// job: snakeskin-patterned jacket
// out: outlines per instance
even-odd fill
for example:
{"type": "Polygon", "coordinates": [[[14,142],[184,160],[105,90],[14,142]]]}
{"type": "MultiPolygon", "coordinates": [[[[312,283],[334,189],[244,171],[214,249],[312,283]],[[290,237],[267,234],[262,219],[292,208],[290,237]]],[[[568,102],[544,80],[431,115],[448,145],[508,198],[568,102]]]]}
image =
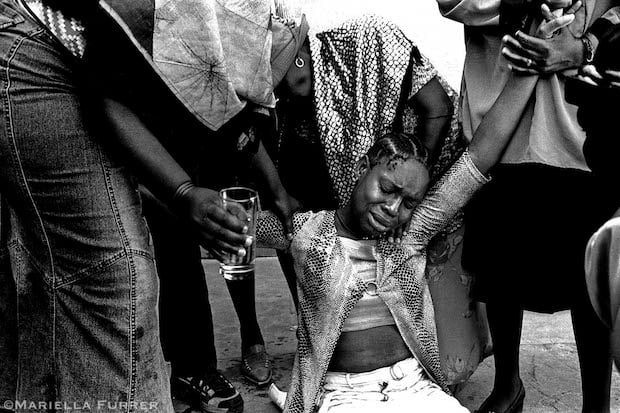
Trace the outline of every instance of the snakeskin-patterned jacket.
{"type": "MultiPolygon", "coordinates": [[[[334,224],[334,210],[296,214],[294,218],[295,235],[290,245],[297,276],[300,306],[299,310],[298,345],[290,387],[284,411],[288,413],[312,413],[320,406],[322,383],[345,320],[356,303],[363,295],[365,284],[355,273],[336,232],[334,224]]],[[[445,379],[441,370],[435,328],[433,307],[425,279],[426,248],[429,241],[488,179],[476,168],[466,151],[440,180],[434,185],[414,212],[411,227],[402,244],[396,245],[383,240],[378,241],[377,248],[378,294],[390,309],[403,340],[431,378],[447,391],[445,379]]],[[[287,246],[280,223],[273,213],[263,213],[258,225],[257,240],[261,246],[283,249],[287,246]]]]}

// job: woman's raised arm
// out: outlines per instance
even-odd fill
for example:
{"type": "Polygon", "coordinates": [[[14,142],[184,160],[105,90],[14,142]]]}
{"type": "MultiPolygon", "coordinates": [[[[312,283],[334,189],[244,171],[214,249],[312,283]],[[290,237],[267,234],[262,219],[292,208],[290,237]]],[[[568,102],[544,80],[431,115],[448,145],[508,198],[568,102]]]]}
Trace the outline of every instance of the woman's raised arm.
{"type": "MultiPolygon", "coordinates": [[[[469,152],[472,160],[481,173],[485,173],[498,162],[511,139],[528,102],[533,97],[538,75],[521,75],[512,74],[501,93],[485,116],[475,132],[469,147],[469,152]]],[[[538,32],[541,36],[547,36],[565,27],[574,20],[574,14],[567,14],[544,23],[539,27],[538,32]]]]}

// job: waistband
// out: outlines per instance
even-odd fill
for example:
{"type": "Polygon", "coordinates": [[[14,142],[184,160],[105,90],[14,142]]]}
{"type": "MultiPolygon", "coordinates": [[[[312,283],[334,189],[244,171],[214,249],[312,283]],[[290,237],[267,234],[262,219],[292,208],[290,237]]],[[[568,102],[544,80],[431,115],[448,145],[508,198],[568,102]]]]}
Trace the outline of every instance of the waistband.
{"type": "Polygon", "coordinates": [[[332,372],[328,371],[325,378],[325,385],[330,385],[354,387],[358,387],[367,385],[376,386],[380,383],[384,383],[392,381],[399,381],[403,380],[415,382],[424,377],[424,371],[417,359],[411,357],[398,362],[393,365],[377,369],[369,372],[357,373],[332,372]]]}

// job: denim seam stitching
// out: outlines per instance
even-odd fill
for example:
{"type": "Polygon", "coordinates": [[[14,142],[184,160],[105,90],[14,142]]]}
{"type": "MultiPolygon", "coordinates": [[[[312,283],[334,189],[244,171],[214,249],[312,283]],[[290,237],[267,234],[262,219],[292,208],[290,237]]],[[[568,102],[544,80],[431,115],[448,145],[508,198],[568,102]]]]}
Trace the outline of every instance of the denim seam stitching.
{"type": "MultiPolygon", "coordinates": [[[[9,248],[17,248],[20,252],[25,253],[28,257],[28,262],[41,274],[45,274],[45,272],[40,265],[38,261],[30,252],[26,247],[20,240],[16,239],[16,240],[10,242],[8,245],[9,248]]],[[[52,291],[54,287],[46,281],[46,277],[43,277],[45,285],[47,285],[52,291]]]]}
{"type": "Polygon", "coordinates": [[[61,288],[76,282],[78,280],[92,275],[103,270],[129,255],[134,256],[139,256],[151,260],[153,259],[151,255],[140,250],[134,249],[129,249],[129,254],[127,254],[123,251],[117,253],[105,259],[100,261],[95,265],[89,267],[76,273],[72,276],[67,278],[62,282],[58,284],[56,288],[61,288]]]}
{"type": "Polygon", "coordinates": [[[29,35],[18,38],[9,51],[5,71],[5,76],[7,84],[3,91],[3,96],[5,113],[5,117],[8,127],[8,133],[13,151],[13,156],[14,160],[19,167],[19,172],[23,183],[22,187],[32,205],[36,215],[39,221],[48,251],[50,259],[50,268],[52,279],[55,279],[55,268],[49,238],[39,211],[36,206],[24,172],[23,166],[17,145],[15,141],[11,101],[10,96],[11,81],[10,70],[12,61],[23,42],[33,36],[29,35]]]}
{"type": "MultiPolygon", "coordinates": [[[[16,395],[21,394],[21,380],[19,380],[19,377],[23,377],[21,370],[21,358],[18,353],[17,366],[16,395]]],[[[13,273],[16,291],[15,303],[17,310],[20,306],[20,296],[18,288],[20,281],[17,277],[21,274],[18,272],[17,274],[13,273]]],[[[20,319],[20,311],[18,310],[16,312],[16,321],[19,331],[20,319]]],[[[17,264],[21,265],[22,258],[20,254],[16,258],[17,264]]],[[[19,247],[19,243],[15,246],[19,247]]],[[[16,263],[12,263],[13,266],[16,263]]]]}
{"type": "Polygon", "coordinates": [[[110,177],[110,171],[105,158],[100,148],[99,151],[99,157],[100,163],[105,179],[107,195],[113,212],[116,226],[123,245],[123,249],[128,262],[130,283],[130,305],[129,328],[129,342],[130,348],[129,350],[131,370],[129,380],[128,404],[127,411],[129,413],[131,409],[130,407],[135,397],[135,383],[137,374],[135,324],[136,303],[135,282],[136,270],[132,255],[130,253],[130,244],[126,233],[123,226],[110,177]]]}
{"type": "Polygon", "coordinates": [[[85,278],[102,270],[106,268],[115,263],[126,256],[125,252],[119,252],[105,259],[100,261],[96,264],[76,273],[71,277],[69,277],[62,282],[58,284],[57,288],[61,288],[71,284],[82,278],[85,278]]]}
{"type": "Polygon", "coordinates": [[[149,254],[141,250],[131,248],[124,251],[122,251],[99,261],[95,264],[74,273],[70,276],[64,278],[63,281],[58,283],[54,288],[60,288],[75,282],[81,278],[90,276],[94,273],[100,272],[102,270],[122,258],[126,258],[128,255],[133,256],[139,256],[151,260],[154,258],[149,254]]]}
{"type": "MultiPolygon", "coordinates": [[[[110,265],[122,258],[126,257],[126,255],[137,256],[151,260],[155,259],[150,253],[140,249],[130,248],[126,250],[128,254],[124,251],[119,252],[109,257],[99,261],[95,264],[76,272],[69,276],[64,278],[62,282],[57,283],[57,285],[51,285],[46,281],[45,282],[52,290],[60,288],[70,284],[83,277],[89,276],[93,273],[97,272],[110,265]]],[[[36,257],[31,254],[28,248],[17,239],[13,239],[7,243],[7,252],[0,253],[0,259],[10,255],[8,251],[13,248],[17,248],[29,257],[29,262],[43,275],[44,271],[40,265],[36,257]]]]}
{"type": "Polygon", "coordinates": [[[129,248],[128,251],[133,255],[135,255],[143,257],[151,260],[154,258],[151,253],[148,252],[140,249],[129,248]]]}
{"type": "MultiPolygon", "coordinates": [[[[8,135],[13,151],[14,160],[19,167],[19,171],[23,184],[23,189],[31,203],[34,211],[39,223],[48,250],[52,283],[55,283],[55,267],[49,239],[40,213],[35,203],[24,172],[23,167],[15,139],[12,112],[12,107],[10,97],[11,81],[10,70],[12,62],[18,50],[25,41],[35,36],[43,30],[40,29],[29,32],[27,35],[23,35],[16,40],[8,51],[5,72],[6,86],[3,91],[3,103],[5,111],[5,117],[8,127],[8,135]]],[[[53,361],[52,366],[54,377],[59,377],[56,373],[57,364],[56,339],[56,296],[52,293],[52,357],[53,361]]],[[[58,381],[54,380],[54,393],[58,394],[57,382],[58,381]]]]}

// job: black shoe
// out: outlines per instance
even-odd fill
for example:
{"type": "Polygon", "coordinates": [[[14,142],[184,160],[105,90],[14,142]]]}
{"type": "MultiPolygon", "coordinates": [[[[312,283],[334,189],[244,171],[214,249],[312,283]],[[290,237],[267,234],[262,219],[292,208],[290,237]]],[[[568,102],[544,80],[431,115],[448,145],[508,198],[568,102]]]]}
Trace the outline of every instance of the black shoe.
{"type": "Polygon", "coordinates": [[[222,373],[218,371],[214,371],[202,377],[187,377],[173,376],[171,379],[171,386],[173,399],[181,400],[193,407],[197,407],[206,412],[213,413],[242,413],[244,405],[241,395],[222,373]]]}
{"type": "Polygon", "coordinates": [[[523,409],[524,400],[525,396],[525,389],[522,381],[520,381],[520,388],[516,396],[506,410],[502,411],[492,409],[489,405],[489,399],[487,398],[480,407],[475,413],[521,413],[523,409]]]}
{"type": "Polygon", "coordinates": [[[272,377],[272,373],[271,362],[263,344],[257,344],[250,347],[242,356],[241,372],[244,377],[255,385],[261,387],[271,383],[272,377]]]}

